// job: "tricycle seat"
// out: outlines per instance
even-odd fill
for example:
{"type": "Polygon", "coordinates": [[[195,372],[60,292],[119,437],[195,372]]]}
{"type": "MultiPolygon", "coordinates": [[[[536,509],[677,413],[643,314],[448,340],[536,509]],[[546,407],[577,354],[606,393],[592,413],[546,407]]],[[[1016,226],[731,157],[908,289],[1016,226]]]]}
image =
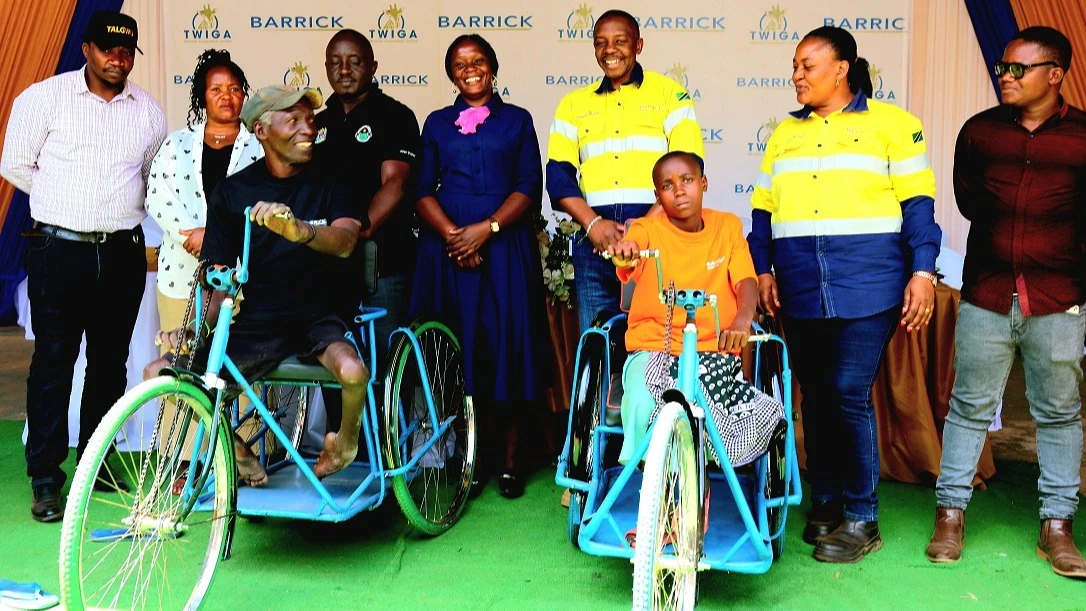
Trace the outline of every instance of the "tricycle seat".
{"type": "Polygon", "coordinates": [[[326,382],[331,383],[337,383],[336,379],[332,373],[312,357],[301,357],[297,355],[292,355],[281,362],[276,369],[263,376],[264,380],[288,381],[314,383],[326,382]]]}

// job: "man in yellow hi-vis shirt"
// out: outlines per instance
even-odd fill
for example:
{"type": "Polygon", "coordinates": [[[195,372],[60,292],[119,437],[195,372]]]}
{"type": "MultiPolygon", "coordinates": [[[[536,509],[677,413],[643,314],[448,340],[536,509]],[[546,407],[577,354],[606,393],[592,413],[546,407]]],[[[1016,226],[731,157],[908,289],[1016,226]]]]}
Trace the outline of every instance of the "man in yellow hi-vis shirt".
{"type": "Polygon", "coordinates": [[[581,331],[587,329],[600,311],[618,312],[620,286],[612,265],[597,255],[622,238],[625,220],[644,216],[654,203],[652,167],[663,154],[680,149],[704,157],[704,147],[691,96],[679,84],[659,74],[644,70],[636,60],[644,45],[636,18],[621,10],[608,10],[595,22],[593,43],[596,59],[605,76],[601,82],[568,93],[559,103],[550,132],[546,178],[547,190],[553,204],[571,215],[586,230],[587,236],[574,245],[575,284],[581,331]]]}

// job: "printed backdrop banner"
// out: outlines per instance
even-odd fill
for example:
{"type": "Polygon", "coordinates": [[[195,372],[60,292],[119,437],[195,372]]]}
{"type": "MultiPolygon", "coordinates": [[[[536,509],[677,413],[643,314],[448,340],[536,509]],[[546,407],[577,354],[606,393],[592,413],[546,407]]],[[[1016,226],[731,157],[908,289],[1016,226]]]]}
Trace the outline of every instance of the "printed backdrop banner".
{"type": "MultiPolygon", "coordinates": [[[[206,48],[228,49],[255,89],[270,84],[317,87],[326,95],[331,93],[323,64],[325,44],[339,28],[357,29],[372,41],[379,66],[375,78],[385,92],[413,108],[421,125],[430,112],[451,103],[456,94],[442,66],[447,45],[459,34],[476,32],[494,46],[500,63],[497,86],[504,100],[527,108],[534,118],[545,160],[547,136],[557,103],[565,93],[603,78],[592,49],[592,26],[609,5],[498,0],[410,0],[396,4],[331,0],[239,2],[179,0],[165,8],[166,58],[169,82],[166,107],[172,130],[184,126],[191,78],[197,56],[206,48]]],[[[860,55],[869,59],[876,99],[903,105],[906,99],[909,0],[825,0],[821,3],[752,1],[675,0],[667,3],[631,0],[620,7],[638,17],[645,48],[639,59],[645,69],[664,73],[686,87],[694,100],[706,147],[707,175],[710,181],[707,205],[736,213],[749,225],[749,198],[766,141],[778,123],[797,107],[791,81],[791,63],[796,45],[805,33],[824,24],[850,29],[857,38],[860,55]]]]}

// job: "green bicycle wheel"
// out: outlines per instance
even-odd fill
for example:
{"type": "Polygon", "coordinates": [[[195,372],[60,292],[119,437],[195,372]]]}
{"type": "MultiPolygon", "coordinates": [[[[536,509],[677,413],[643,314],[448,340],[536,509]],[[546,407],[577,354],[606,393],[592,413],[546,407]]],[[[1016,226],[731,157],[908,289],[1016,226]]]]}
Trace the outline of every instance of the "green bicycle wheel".
{"type": "Polygon", "coordinates": [[[693,610],[697,597],[697,569],[702,551],[699,547],[698,518],[699,511],[697,458],[690,423],[683,408],[678,403],[667,403],[654,421],[646,458],[638,511],[633,586],[633,610],[693,610]]]}
{"type": "Polygon", "coordinates": [[[384,449],[389,468],[398,469],[418,458],[412,469],[392,478],[393,492],[407,520],[416,528],[429,535],[437,535],[446,531],[458,520],[467,500],[476,455],[476,429],[471,397],[466,394],[464,364],[458,340],[446,326],[436,321],[428,320],[412,324],[412,331],[418,342],[418,348],[404,336],[399,336],[393,350],[385,386],[384,417],[384,449]],[[431,420],[424,388],[429,387],[438,425],[451,418],[450,424],[431,446],[426,445],[436,434],[435,423],[431,420]]]}
{"type": "Polygon", "coordinates": [[[92,436],[75,473],[65,511],[61,536],[61,598],[67,609],[109,608],[144,609],[197,609],[206,597],[219,558],[223,555],[232,527],[236,497],[233,450],[229,428],[222,420],[213,430],[213,408],[208,394],[190,382],[166,375],[143,382],[131,390],[111,408],[92,436]],[[169,402],[177,406],[168,422],[163,419],[163,406],[169,402]],[[187,482],[183,490],[173,490],[175,480],[187,482]]]}

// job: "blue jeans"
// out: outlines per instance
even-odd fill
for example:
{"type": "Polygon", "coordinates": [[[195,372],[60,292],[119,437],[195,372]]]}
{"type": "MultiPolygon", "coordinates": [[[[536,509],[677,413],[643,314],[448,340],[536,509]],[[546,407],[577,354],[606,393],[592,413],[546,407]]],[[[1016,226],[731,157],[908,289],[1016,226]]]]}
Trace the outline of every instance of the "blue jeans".
{"type": "Polygon", "coordinates": [[[1016,349],[1020,350],[1026,379],[1026,395],[1037,430],[1037,450],[1040,473],[1038,488],[1041,498],[1040,519],[1071,519],[1077,509],[1083,439],[1079,385],[1084,377],[1080,365],[1086,325],[1086,310],[1028,317],[1023,316],[1015,295],[1009,314],[998,314],[961,301],[955,336],[955,380],[943,434],[941,469],[936,488],[937,506],[965,509],[971,497],[973,480],[984,441],[1004,392],[1016,349]]]}
{"type": "MultiPolygon", "coordinates": [[[[621,284],[618,279],[613,264],[594,252],[594,246],[586,236],[574,243],[572,256],[575,272],[574,280],[580,329],[582,333],[591,326],[593,321],[602,310],[615,315],[620,311],[621,284]]],[[[653,204],[617,204],[613,205],[593,207],[593,211],[606,219],[621,223],[644,216],[653,204]]]]}
{"type": "Polygon", "coordinates": [[[814,503],[843,504],[845,519],[875,522],[878,518],[878,501],[876,492],[880,471],[876,418],[871,397],[871,390],[887,346],[897,327],[901,308],[896,307],[875,315],[858,319],[808,319],[784,318],[784,329],[803,397],[802,407],[807,474],[814,503]]]}
{"type": "Polygon", "coordinates": [[[146,256],[142,229],[138,227],[131,231],[118,232],[101,244],[65,240],[46,235],[28,237],[26,263],[35,343],[27,385],[27,417],[28,435],[25,450],[27,473],[33,485],[52,482],[62,487],[67,477],[60,467],[68,455],[68,410],[74,370],[84,332],[86,336],[86,372],[80,407],[80,425],[77,457],[85,450],[90,437],[107,412],[126,390],[129,347],[146,281],[146,256]]]}

